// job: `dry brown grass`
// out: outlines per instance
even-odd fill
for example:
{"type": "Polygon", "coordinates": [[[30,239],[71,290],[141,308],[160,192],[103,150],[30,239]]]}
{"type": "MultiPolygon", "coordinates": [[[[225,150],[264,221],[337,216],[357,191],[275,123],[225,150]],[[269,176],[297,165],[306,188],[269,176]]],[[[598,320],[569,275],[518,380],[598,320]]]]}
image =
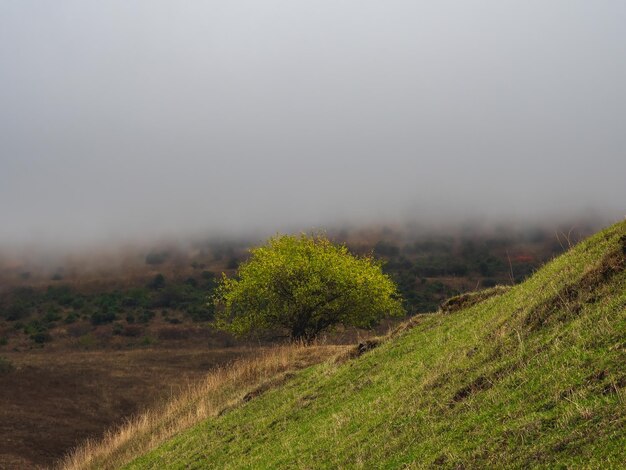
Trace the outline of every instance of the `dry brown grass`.
{"type": "Polygon", "coordinates": [[[306,345],[297,343],[260,350],[256,357],[241,359],[228,366],[218,368],[211,372],[202,380],[194,384],[190,384],[165,404],[133,417],[120,427],[107,432],[102,440],[90,440],[83,443],[64,458],[56,467],[69,470],[82,469],[107,469],[118,468],[134,458],[159,445],[172,436],[189,427],[208,418],[213,417],[253,396],[256,391],[268,389],[274,384],[281,383],[290,372],[318,363],[345,353],[347,346],[327,345],[306,345]]]}

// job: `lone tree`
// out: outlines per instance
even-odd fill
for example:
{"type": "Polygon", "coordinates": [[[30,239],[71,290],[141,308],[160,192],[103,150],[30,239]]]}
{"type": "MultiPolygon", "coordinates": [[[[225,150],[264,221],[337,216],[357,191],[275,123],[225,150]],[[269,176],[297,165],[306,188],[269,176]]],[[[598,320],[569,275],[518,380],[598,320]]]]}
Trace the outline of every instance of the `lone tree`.
{"type": "Polygon", "coordinates": [[[243,335],[254,330],[285,328],[293,339],[311,340],[321,332],[334,325],[339,324],[370,328],[387,315],[399,315],[403,313],[400,298],[394,283],[381,269],[381,263],[370,256],[357,257],[352,255],[345,246],[332,244],[328,239],[320,235],[309,237],[305,235],[296,236],[280,235],[272,238],[263,246],[251,250],[251,258],[240,265],[236,278],[228,278],[224,275],[215,293],[216,317],[220,327],[239,335],[243,335]]]}

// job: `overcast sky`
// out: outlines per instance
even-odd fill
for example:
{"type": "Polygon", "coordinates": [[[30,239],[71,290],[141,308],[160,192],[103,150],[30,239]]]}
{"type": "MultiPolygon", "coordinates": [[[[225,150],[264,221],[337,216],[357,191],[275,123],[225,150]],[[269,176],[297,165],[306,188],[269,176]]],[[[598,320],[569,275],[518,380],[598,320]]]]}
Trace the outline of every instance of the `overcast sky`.
{"type": "Polygon", "coordinates": [[[514,1],[273,0],[175,1],[0,0],[0,243],[43,239],[69,242],[192,232],[316,226],[338,221],[401,217],[550,214],[593,208],[626,215],[626,1],[514,1]]]}

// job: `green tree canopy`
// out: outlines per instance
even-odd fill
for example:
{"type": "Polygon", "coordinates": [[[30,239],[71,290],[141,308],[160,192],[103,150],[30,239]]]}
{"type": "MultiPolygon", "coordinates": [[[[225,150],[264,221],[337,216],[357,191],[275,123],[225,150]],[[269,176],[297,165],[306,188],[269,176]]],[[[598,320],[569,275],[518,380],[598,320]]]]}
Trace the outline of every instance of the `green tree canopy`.
{"type": "Polygon", "coordinates": [[[333,244],[324,236],[299,236],[279,235],[270,239],[265,245],[251,250],[251,256],[248,261],[242,263],[235,278],[223,277],[215,295],[218,325],[225,329],[240,335],[256,330],[283,328],[288,331],[292,338],[310,340],[327,328],[339,324],[370,328],[386,316],[403,314],[401,303],[395,284],[381,269],[381,263],[369,255],[358,257],[350,254],[346,246],[333,244]]]}

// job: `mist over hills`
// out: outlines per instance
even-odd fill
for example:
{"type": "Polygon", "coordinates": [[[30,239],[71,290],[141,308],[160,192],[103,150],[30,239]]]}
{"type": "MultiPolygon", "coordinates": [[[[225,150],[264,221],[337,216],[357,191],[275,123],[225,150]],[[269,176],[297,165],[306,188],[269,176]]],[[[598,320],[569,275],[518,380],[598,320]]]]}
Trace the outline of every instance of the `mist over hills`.
{"type": "Polygon", "coordinates": [[[165,0],[95,4],[69,1],[51,6],[28,0],[0,5],[0,140],[0,245],[72,245],[213,233],[289,230],[353,223],[366,224],[412,219],[436,222],[474,216],[547,218],[592,209],[614,218],[624,216],[625,187],[626,34],[623,27],[626,9],[620,2],[463,2],[315,2],[187,2],[174,10],[165,0]]]}

